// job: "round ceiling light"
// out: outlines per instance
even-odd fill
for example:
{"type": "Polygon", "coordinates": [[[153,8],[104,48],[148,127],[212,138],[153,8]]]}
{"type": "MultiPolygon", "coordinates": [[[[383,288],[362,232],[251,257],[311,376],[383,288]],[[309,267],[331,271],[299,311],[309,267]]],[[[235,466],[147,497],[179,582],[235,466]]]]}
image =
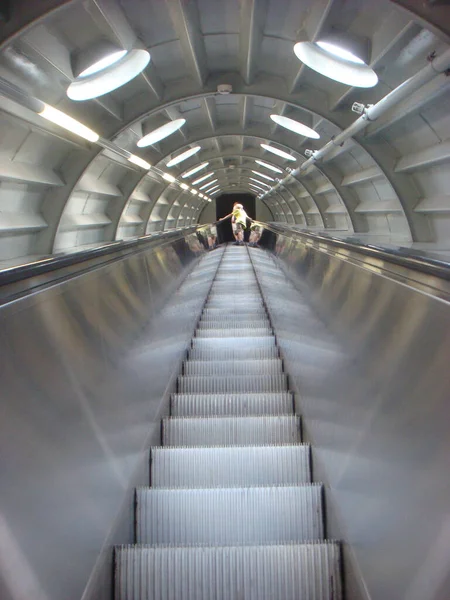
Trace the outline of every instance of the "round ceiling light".
{"type": "Polygon", "coordinates": [[[293,132],[306,137],[315,139],[319,139],[320,135],[316,131],[297,121],[290,118],[279,115],[273,114],[269,116],[274,122],[283,127],[293,132]]]}
{"type": "Polygon", "coordinates": [[[265,150],[273,153],[287,160],[293,161],[297,160],[293,156],[275,147],[265,144],[261,144],[261,147],[265,150]]]}
{"type": "Polygon", "coordinates": [[[201,190],[205,190],[206,192],[208,187],[209,188],[210,186],[218,181],[218,178],[215,178],[217,179],[212,180],[199,188],[201,190]]]}
{"type": "Polygon", "coordinates": [[[211,172],[207,174],[196,180],[192,182],[192,185],[196,185],[209,178],[213,176],[214,174],[214,172],[211,172]]]}
{"type": "Polygon", "coordinates": [[[271,186],[270,186],[264,182],[252,177],[249,177],[249,180],[256,182],[259,185],[264,186],[270,189],[271,186]]]}
{"type": "Polygon", "coordinates": [[[256,189],[262,192],[265,192],[268,191],[263,188],[255,184],[249,183],[249,187],[256,189]]]}
{"type": "Polygon", "coordinates": [[[318,46],[327,52],[345,60],[359,64],[365,64],[364,61],[353,53],[335,44],[329,42],[323,41],[318,41],[317,44],[318,46]]]}
{"type": "Polygon", "coordinates": [[[110,54],[86,68],[79,75],[69,86],[67,90],[67,95],[71,100],[78,101],[86,100],[102,96],[124,85],[139,75],[148,64],[150,60],[150,54],[145,50],[136,49],[129,52],[121,51],[110,54]]]}
{"type": "Polygon", "coordinates": [[[192,169],[182,175],[182,178],[186,178],[190,177],[204,168],[209,165],[209,162],[205,162],[192,169]]]}
{"type": "Polygon", "coordinates": [[[277,167],[276,167],[273,165],[261,160],[255,159],[255,162],[258,164],[271,170],[274,172],[279,173],[283,173],[282,169],[280,169],[277,167]]]}
{"type": "Polygon", "coordinates": [[[137,147],[146,147],[154,144],[164,139],[172,134],[182,127],[186,123],[186,119],[181,118],[169,122],[146,135],[137,142],[137,147]]]}
{"type": "Polygon", "coordinates": [[[198,152],[201,148],[201,146],[196,146],[193,148],[191,148],[174,158],[167,163],[167,167],[172,167],[186,160],[198,152]]]}
{"type": "Polygon", "coordinates": [[[375,72],[363,61],[350,52],[338,46],[324,42],[313,43],[311,42],[298,42],[294,47],[294,52],[299,60],[315,71],[331,79],[353,87],[369,88],[375,86],[378,82],[378,78],[375,72]]]}
{"type": "Polygon", "coordinates": [[[99,60],[88,67],[81,72],[77,77],[83,78],[103,70],[113,64],[117,62],[127,54],[127,50],[122,50],[120,51],[112,52],[112,53],[99,60]]]}
{"type": "Polygon", "coordinates": [[[258,171],[254,170],[252,170],[252,172],[260,177],[269,181],[274,181],[274,178],[273,178],[262,173],[258,171]]]}

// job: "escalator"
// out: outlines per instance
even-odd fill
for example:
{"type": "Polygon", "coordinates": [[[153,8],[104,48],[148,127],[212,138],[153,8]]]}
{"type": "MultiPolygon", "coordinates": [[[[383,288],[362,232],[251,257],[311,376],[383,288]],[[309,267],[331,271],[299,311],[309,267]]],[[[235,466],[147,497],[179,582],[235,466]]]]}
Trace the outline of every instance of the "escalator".
{"type": "Polygon", "coordinates": [[[262,270],[271,258],[258,250],[229,246],[208,255],[218,257],[218,267],[171,401],[170,415],[161,422],[161,446],[151,448],[149,487],[141,487],[136,491],[135,545],[117,547],[115,554],[115,600],[209,599],[338,600],[342,598],[340,548],[337,542],[327,540],[324,518],[324,494],[322,485],[311,480],[310,446],[302,443],[301,423],[272,325],[253,262],[262,270]]]}

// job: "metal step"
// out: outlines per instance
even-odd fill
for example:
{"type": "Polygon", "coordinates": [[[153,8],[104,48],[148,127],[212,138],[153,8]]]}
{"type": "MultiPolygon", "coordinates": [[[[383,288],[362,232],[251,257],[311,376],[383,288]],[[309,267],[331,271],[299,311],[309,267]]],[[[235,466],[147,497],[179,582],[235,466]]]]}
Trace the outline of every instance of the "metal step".
{"type": "Polygon", "coordinates": [[[257,281],[255,277],[251,277],[239,275],[239,278],[235,276],[227,281],[220,282],[214,281],[211,287],[211,293],[220,294],[225,296],[228,295],[233,295],[252,296],[256,297],[260,295],[259,289],[257,287],[257,281]]]}
{"type": "Polygon", "coordinates": [[[191,376],[180,376],[177,380],[177,393],[237,393],[260,392],[280,392],[288,390],[288,383],[287,376],[282,373],[277,375],[272,375],[234,376],[230,377],[220,376],[211,377],[191,376]]]}
{"type": "Polygon", "coordinates": [[[231,311],[232,310],[240,310],[245,311],[245,310],[263,307],[264,305],[262,298],[258,299],[239,299],[237,298],[225,299],[220,295],[218,296],[210,297],[207,302],[206,306],[208,309],[215,308],[226,308],[231,311]]]}
{"type": "Polygon", "coordinates": [[[189,359],[188,361],[184,362],[183,371],[185,375],[202,376],[239,376],[244,375],[248,376],[261,375],[277,375],[283,373],[283,361],[277,357],[277,359],[257,360],[232,360],[210,361],[198,361],[189,359]]]}
{"type": "Polygon", "coordinates": [[[236,313],[235,312],[231,313],[228,309],[204,309],[201,318],[202,321],[216,320],[229,321],[233,322],[237,320],[255,320],[259,318],[267,318],[267,314],[264,308],[259,308],[252,311],[248,310],[236,313]]]}
{"type": "Polygon", "coordinates": [[[218,417],[190,417],[186,418],[180,417],[163,419],[162,442],[164,446],[207,446],[238,445],[293,444],[301,442],[300,418],[296,416],[287,415],[283,416],[218,417]]]}
{"type": "Polygon", "coordinates": [[[272,328],[267,327],[251,329],[245,328],[244,327],[237,329],[224,329],[214,328],[202,330],[203,329],[197,329],[196,333],[196,337],[211,337],[215,338],[234,337],[238,338],[243,337],[263,337],[271,335],[273,332],[272,328]]]}
{"type": "Polygon", "coordinates": [[[172,394],[171,399],[171,415],[175,417],[186,416],[219,416],[274,415],[287,415],[294,412],[293,394],[289,391],[279,393],[260,393],[254,394],[250,393],[238,394],[172,394]]]}
{"type": "Polygon", "coordinates": [[[214,350],[246,348],[260,348],[275,347],[276,343],[276,338],[272,334],[267,336],[255,337],[241,337],[238,342],[233,338],[224,339],[222,338],[204,338],[194,337],[192,340],[192,347],[196,349],[214,350]]]}
{"type": "Polygon", "coordinates": [[[284,446],[270,446],[179,448],[151,448],[151,488],[214,488],[218,487],[287,486],[310,483],[310,449],[308,445],[288,445],[284,446]]]}
{"type": "Polygon", "coordinates": [[[232,300],[236,299],[241,301],[246,300],[261,300],[261,295],[259,290],[254,290],[251,285],[248,285],[247,281],[240,281],[233,286],[233,285],[222,286],[220,287],[213,284],[209,297],[218,296],[222,300],[232,300]]]}
{"type": "Polygon", "coordinates": [[[196,335],[198,335],[198,330],[213,329],[239,329],[237,330],[246,329],[265,329],[269,331],[272,331],[268,317],[262,317],[258,319],[248,319],[244,321],[229,320],[216,318],[217,319],[200,320],[197,327],[197,331],[196,335]]]}
{"type": "Polygon", "coordinates": [[[316,542],[296,545],[243,546],[221,547],[180,547],[122,546],[115,549],[115,596],[117,600],[343,600],[340,576],[340,549],[337,543],[316,542]]]}
{"type": "Polygon", "coordinates": [[[139,488],[137,492],[137,501],[136,506],[137,516],[136,531],[137,543],[152,544],[194,545],[199,544],[217,545],[282,543],[323,540],[322,505],[322,486],[318,484],[306,484],[300,486],[208,489],[165,489],[139,488]]]}
{"type": "Polygon", "coordinates": [[[274,345],[263,348],[241,347],[233,348],[227,347],[219,350],[193,349],[189,350],[188,356],[189,360],[213,361],[222,360],[264,360],[279,357],[279,352],[277,347],[274,345]]]}

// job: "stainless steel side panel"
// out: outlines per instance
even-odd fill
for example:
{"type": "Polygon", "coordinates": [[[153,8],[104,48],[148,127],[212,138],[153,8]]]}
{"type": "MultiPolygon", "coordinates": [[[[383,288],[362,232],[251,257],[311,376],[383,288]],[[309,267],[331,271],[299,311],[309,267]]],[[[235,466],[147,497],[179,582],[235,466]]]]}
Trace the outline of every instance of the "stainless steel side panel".
{"type": "Polygon", "coordinates": [[[145,458],[146,440],[160,443],[160,418],[167,413],[172,372],[178,372],[214,271],[209,254],[202,272],[193,274],[177,289],[203,251],[193,237],[135,255],[1,307],[0,319],[0,597],[4,600],[80,600],[97,559],[106,569],[94,576],[84,597],[110,598],[112,573],[108,563],[112,557],[111,543],[122,537],[130,544],[133,531],[131,485],[148,482],[148,462],[145,458]],[[123,504],[122,521],[117,521],[123,504]]]}
{"type": "Polygon", "coordinates": [[[313,468],[315,480],[325,480],[328,512],[328,536],[344,539],[348,600],[367,598],[374,600],[445,600],[450,597],[450,308],[448,302],[389,278],[384,270],[368,270],[333,255],[280,236],[277,245],[279,262],[297,289],[290,288],[287,279],[266,267],[260,269],[263,275],[263,289],[271,309],[278,340],[286,359],[290,380],[299,390],[297,405],[302,414],[306,440],[313,442],[313,468]]]}

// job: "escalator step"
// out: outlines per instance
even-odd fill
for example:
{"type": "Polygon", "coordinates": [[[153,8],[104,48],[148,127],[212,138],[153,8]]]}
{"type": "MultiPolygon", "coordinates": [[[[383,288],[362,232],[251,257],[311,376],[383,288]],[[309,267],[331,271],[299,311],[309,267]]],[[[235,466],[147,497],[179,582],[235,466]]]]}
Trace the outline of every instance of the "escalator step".
{"type": "Polygon", "coordinates": [[[233,415],[237,416],[254,415],[287,415],[293,412],[293,395],[289,391],[279,393],[262,393],[254,394],[250,393],[238,394],[172,394],[171,399],[171,416],[222,416],[233,415]]]}
{"type": "Polygon", "coordinates": [[[222,329],[218,328],[210,329],[204,329],[206,330],[198,329],[196,332],[196,337],[211,337],[215,338],[234,337],[238,338],[243,337],[262,337],[269,336],[273,333],[272,328],[266,327],[251,329],[245,328],[243,327],[238,329],[222,329]]]}
{"type": "Polygon", "coordinates": [[[243,347],[232,348],[228,347],[221,350],[213,350],[191,349],[188,354],[189,360],[213,361],[222,360],[264,360],[272,358],[278,358],[279,354],[278,349],[275,345],[263,348],[243,347]]]}
{"type": "Polygon", "coordinates": [[[222,300],[216,297],[217,298],[210,298],[207,303],[208,309],[226,309],[231,312],[244,312],[248,310],[258,309],[262,309],[264,306],[262,299],[258,300],[240,300],[242,301],[234,300],[222,300]]]}
{"type": "Polygon", "coordinates": [[[287,376],[283,374],[276,375],[252,376],[234,376],[230,377],[218,376],[212,377],[190,376],[181,376],[177,378],[178,393],[209,393],[213,394],[220,393],[263,392],[280,392],[288,390],[287,376]]]}
{"type": "Polygon", "coordinates": [[[310,483],[310,449],[308,445],[267,446],[180,448],[152,448],[151,453],[151,488],[212,488],[217,487],[286,486],[310,483]]]}
{"type": "Polygon", "coordinates": [[[234,322],[238,320],[243,321],[250,319],[251,320],[255,320],[259,318],[267,318],[267,314],[265,309],[256,309],[252,311],[248,311],[230,314],[230,311],[227,309],[205,309],[202,314],[201,321],[212,321],[219,320],[227,322],[234,322]]]}
{"type": "Polygon", "coordinates": [[[300,420],[298,416],[286,415],[282,416],[217,417],[209,417],[167,418],[163,419],[163,429],[162,438],[164,446],[209,446],[236,445],[293,444],[301,442],[300,420]]]}
{"type": "Polygon", "coordinates": [[[322,486],[318,484],[305,484],[300,486],[208,489],[165,489],[139,488],[137,492],[137,509],[136,531],[137,543],[185,545],[205,544],[216,545],[284,543],[317,540],[323,539],[322,506],[322,486]]]}
{"type": "Polygon", "coordinates": [[[115,549],[115,598],[122,600],[321,600],[343,600],[340,578],[340,546],[336,543],[315,542],[317,543],[258,546],[206,547],[175,547],[123,546],[115,549]]]}
{"type": "Polygon", "coordinates": [[[274,335],[268,335],[266,336],[246,338],[241,336],[237,342],[236,339],[210,338],[204,338],[194,337],[192,340],[192,345],[195,349],[218,350],[230,348],[230,349],[249,348],[258,348],[275,347],[276,339],[274,335]]]}
{"type": "Polygon", "coordinates": [[[256,320],[248,320],[240,322],[229,320],[214,319],[202,320],[198,323],[197,329],[203,330],[208,329],[235,329],[239,330],[246,329],[264,329],[271,331],[270,323],[268,317],[262,317],[256,320]]]}
{"type": "Polygon", "coordinates": [[[190,376],[236,376],[245,375],[249,376],[260,375],[275,375],[282,374],[283,367],[283,363],[281,359],[254,360],[242,360],[200,361],[190,360],[184,362],[184,374],[190,376]]]}

